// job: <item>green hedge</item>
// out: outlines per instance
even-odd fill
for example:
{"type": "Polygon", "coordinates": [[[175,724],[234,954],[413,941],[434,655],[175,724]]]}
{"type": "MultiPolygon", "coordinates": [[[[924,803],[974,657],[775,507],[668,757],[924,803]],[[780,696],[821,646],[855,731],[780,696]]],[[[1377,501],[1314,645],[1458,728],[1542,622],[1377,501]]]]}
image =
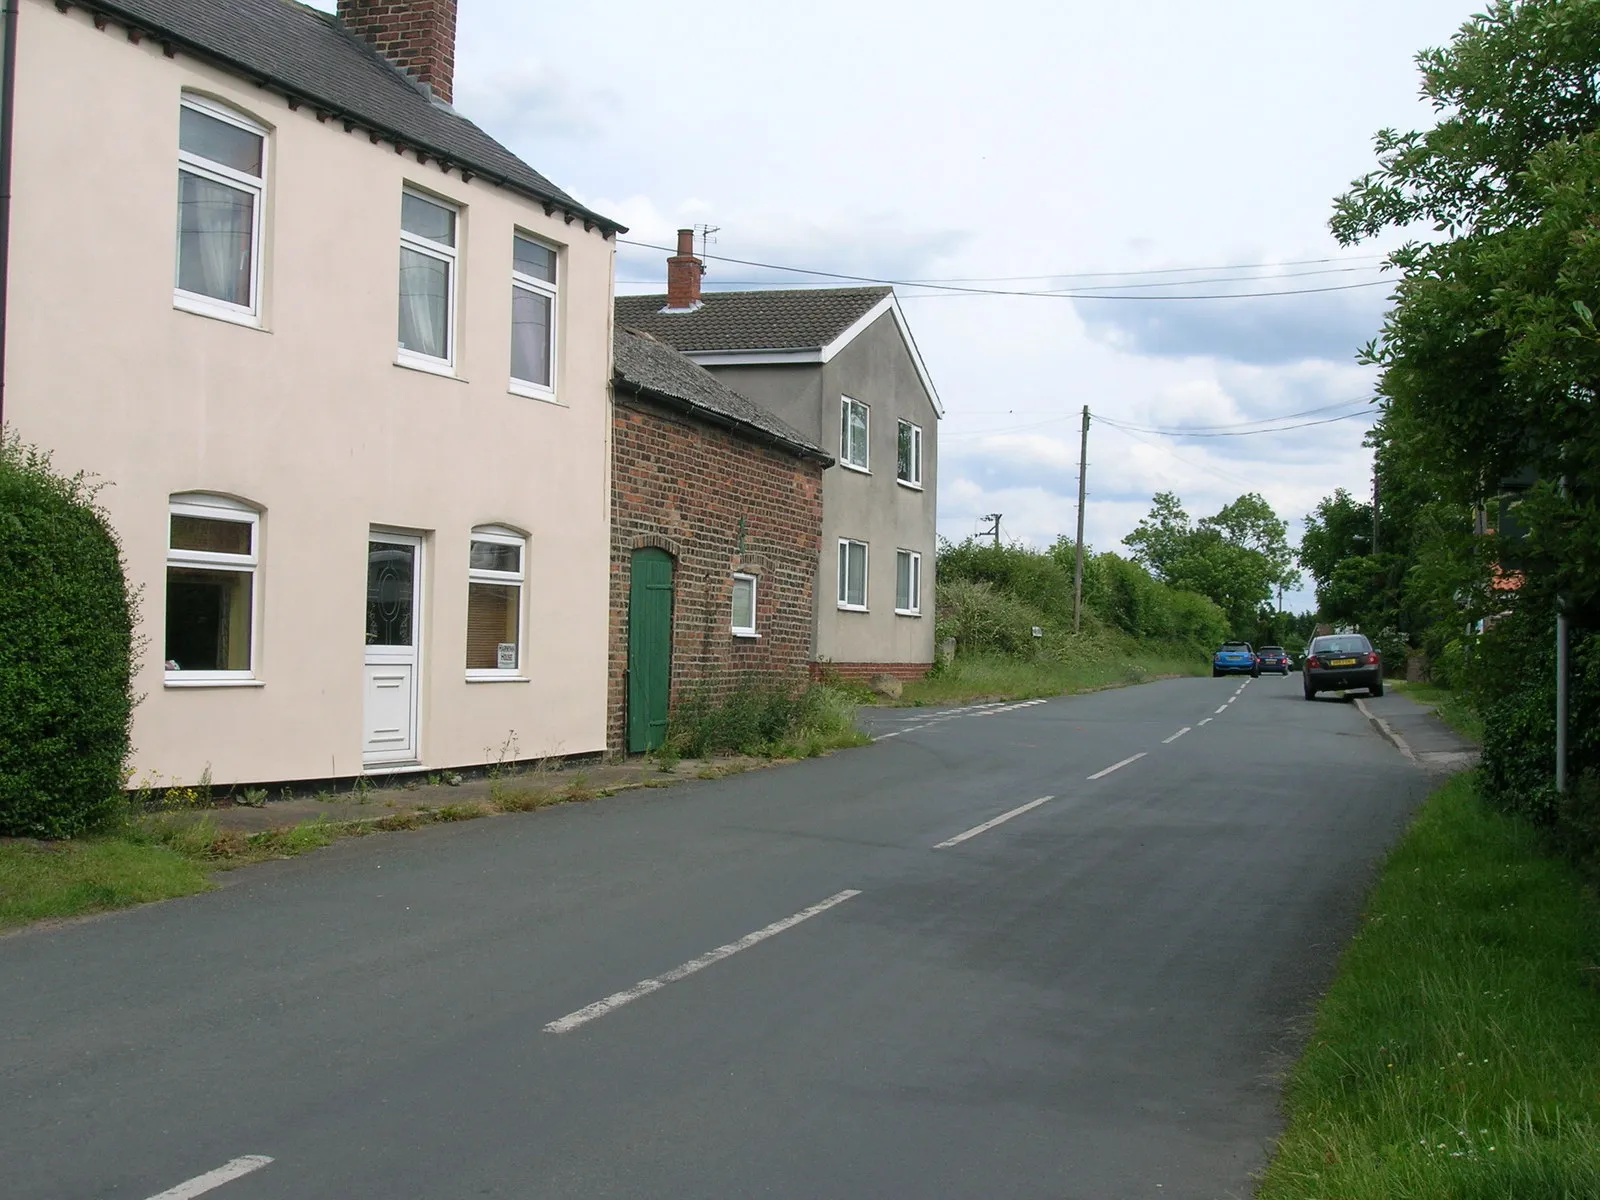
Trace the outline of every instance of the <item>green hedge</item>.
{"type": "Polygon", "coordinates": [[[83,476],[63,478],[52,470],[47,456],[0,433],[0,825],[0,836],[71,837],[107,819],[120,804],[132,706],[130,687],[133,615],[118,543],[83,476]]]}

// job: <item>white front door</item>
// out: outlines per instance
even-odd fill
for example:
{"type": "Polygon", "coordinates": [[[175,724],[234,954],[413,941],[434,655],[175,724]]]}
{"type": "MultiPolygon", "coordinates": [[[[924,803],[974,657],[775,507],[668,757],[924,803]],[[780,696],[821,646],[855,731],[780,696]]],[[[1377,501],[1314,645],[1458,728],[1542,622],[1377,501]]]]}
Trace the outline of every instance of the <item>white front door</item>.
{"type": "Polygon", "coordinates": [[[373,530],[369,535],[367,554],[366,623],[363,756],[365,765],[407,764],[418,761],[418,693],[420,658],[422,538],[373,530]]]}

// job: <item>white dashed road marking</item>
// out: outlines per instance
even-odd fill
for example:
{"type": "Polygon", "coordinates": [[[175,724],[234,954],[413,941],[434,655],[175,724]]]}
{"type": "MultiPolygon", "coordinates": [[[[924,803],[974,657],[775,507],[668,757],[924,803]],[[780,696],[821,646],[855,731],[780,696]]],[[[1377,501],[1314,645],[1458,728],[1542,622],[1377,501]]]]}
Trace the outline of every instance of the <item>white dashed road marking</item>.
{"type": "Polygon", "coordinates": [[[1046,795],[1000,815],[934,846],[935,849],[949,848],[976,836],[1015,817],[1047,803],[1055,797],[1046,795]]]}
{"type": "Polygon", "coordinates": [[[1147,752],[1140,752],[1122,760],[1106,768],[1087,777],[1091,781],[1099,779],[1146,756],[1147,752]]]}
{"type": "Polygon", "coordinates": [[[271,1163],[273,1158],[262,1155],[247,1155],[235,1159],[217,1168],[149,1198],[149,1200],[189,1200],[271,1163]]]}
{"type": "Polygon", "coordinates": [[[1225,703],[1224,705],[1220,706],[1215,710],[1216,714],[1220,714],[1224,712],[1227,706],[1225,703]]]}
{"type": "Polygon", "coordinates": [[[1166,739],[1163,739],[1163,744],[1169,744],[1182,736],[1191,730],[1191,727],[1184,727],[1166,739]]]}
{"type": "MultiPolygon", "coordinates": [[[[949,720],[972,716],[992,716],[1047,703],[1047,699],[1041,698],[1022,702],[1010,703],[998,701],[952,709],[936,714],[907,727],[874,736],[874,740],[884,740],[904,734],[920,731],[949,720]]],[[[917,721],[914,716],[902,720],[917,721]]]]}
{"type": "Polygon", "coordinates": [[[575,1011],[544,1026],[546,1032],[558,1034],[566,1033],[632,1002],[789,929],[860,894],[859,889],[842,891],[787,918],[774,922],[735,941],[725,944],[658,976],[642,980],[632,986],[575,1011]]]}
{"type": "Polygon", "coordinates": [[[1205,718],[1198,722],[1198,726],[1202,726],[1214,720],[1214,717],[1205,718]]]}

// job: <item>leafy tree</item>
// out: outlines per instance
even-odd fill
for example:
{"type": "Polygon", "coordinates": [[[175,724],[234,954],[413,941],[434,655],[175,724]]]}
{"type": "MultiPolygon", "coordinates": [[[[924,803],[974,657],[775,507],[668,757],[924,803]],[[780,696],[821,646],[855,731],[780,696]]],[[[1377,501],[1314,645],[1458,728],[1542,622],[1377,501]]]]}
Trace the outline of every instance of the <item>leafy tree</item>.
{"type": "Polygon", "coordinates": [[[1325,497],[1305,519],[1305,527],[1297,553],[1298,561],[1310,574],[1318,589],[1319,605],[1323,604],[1322,590],[1332,579],[1339,565],[1348,558],[1367,556],[1371,552],[1372,506],[1358,502],[1344,488],[1338,488],[1331,496],[1325,497]]]}
{"type": "Polygon", "coordinates": [[[1136,559],[1170,587],[1207,597],[1222,609],[1234,637],[1254,637],[1260,621],[1271,613],[1270,602],[1275,587],[1296,585],[1299,580],[1287,542],[1286,526],[1261,496],[1252,493],[1238,498],[1213,515],[1193,524],[1178,497],[1169,491],[1154,495],[1152,509],[1124,540],[1136,559]]]}
{"type": "MultiPolygon", "coordinates": [[[[1486,745],[1485,777],[1500,799],[1527,806],[1549,778],[1548,678],[1527,669],[1536,646],[1547,645],[1558,600],[1574,618],[1579,646],[1600,629],[1600,514],[1592,481],[1600,478],[1600,426],[1595,409],[1600,366],[1600,7],[1591,0],[1495,0],[1446,46],[1419,55],[1423,92],[1439,116],[1431,130],[1377,134],[1378,166],[1335,202],[1332,230],[1347,246],[1392,231],[1433,230],[1430,240],[1408,243],[1389,259],[1399,276],[1391,313],[1364,357],[1381,367],[1385,412],[1374,435],[1381,480],[1401,490],[1403,528],[1392,537],[1387,506],[1380,513],[1381,549],[1405,557],[1398,605],[1458,627],[1473,615],[1509,609],[1512,615],[1486,639],[1477,656],[1480,688],[1495,700],[1492,725],[1517,733],[1486,745]],[[1486,508],[1499,528],[1497,496],[1518,475],[1538,481],[1517,501],[1515,516],[1527,537],[1515,547],[1503,536],[1472,539],[1466,517],[1470,505],[1486,508]],[[1495,564],[1515,562],[1522,584],[1512,593],[1488,587],[1495,564]]],[[[1575,768],[1600,772],[1600,747],[1578,738],[1575,768]]],[[[1583,673],[1574,710],[1594,711],[1592,702],[1583,673]]],[[[1360,568],[1338,567],[1348,585],[1360,568]]]]}

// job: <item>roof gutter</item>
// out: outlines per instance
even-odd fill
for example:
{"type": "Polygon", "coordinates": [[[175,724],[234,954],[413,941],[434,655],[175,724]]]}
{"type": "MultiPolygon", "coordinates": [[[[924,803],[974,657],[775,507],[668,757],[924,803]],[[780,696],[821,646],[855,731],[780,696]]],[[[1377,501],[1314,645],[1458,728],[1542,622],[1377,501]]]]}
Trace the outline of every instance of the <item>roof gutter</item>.
{"type": "Polygon", "coordinates": [[[0,36],[3,40],[3,47],[0,51],[0,428],[3,428],[7,329],[6,320],[9,271],[9,247],[13,145],[13,117],[15,92],[16,46],[20,0],[4,0],[3,20],[0,24],[0,36]]]}
{"type": "MultiPolygon", "coordinates": [[[[549,214],[558,207],[572,218],[584,220],[586,228],[598,227],[607,238],[628,231],[627,227],[573,202],[549,195],[473,165],[459,162],[450,154],[403,135],[365,116],[344,111],[280,78],[196,43],[174,32],[141,20],[106,0],[55,0],[64,13],[72,4],[113,18],[130,29],[150,34],[166,45],[180,47],[193,56],[222,66],[262,87],[271,87],[285,96],[292,109],[303,103],[312,107],[320,114],[343,121],[347,132],[358,126],[397,146],[422,153],[447,169],[451,167],[530,197],[545,205],[549,214]]],[[[10,7],[18,0],[3,0],[10,7]]]]}
{"type": "Polygon", "coordinates": [[[790,441],[757,426],[702,407],[680,398],[639,384],[620,376],[614,376],[614,388],[689,415],[707,423],[734,430],[755,441],[776,447],[794,455],[821,463],[825,468],[835,465],[836,460],[824,451],[806,444],[790,441]]]}

